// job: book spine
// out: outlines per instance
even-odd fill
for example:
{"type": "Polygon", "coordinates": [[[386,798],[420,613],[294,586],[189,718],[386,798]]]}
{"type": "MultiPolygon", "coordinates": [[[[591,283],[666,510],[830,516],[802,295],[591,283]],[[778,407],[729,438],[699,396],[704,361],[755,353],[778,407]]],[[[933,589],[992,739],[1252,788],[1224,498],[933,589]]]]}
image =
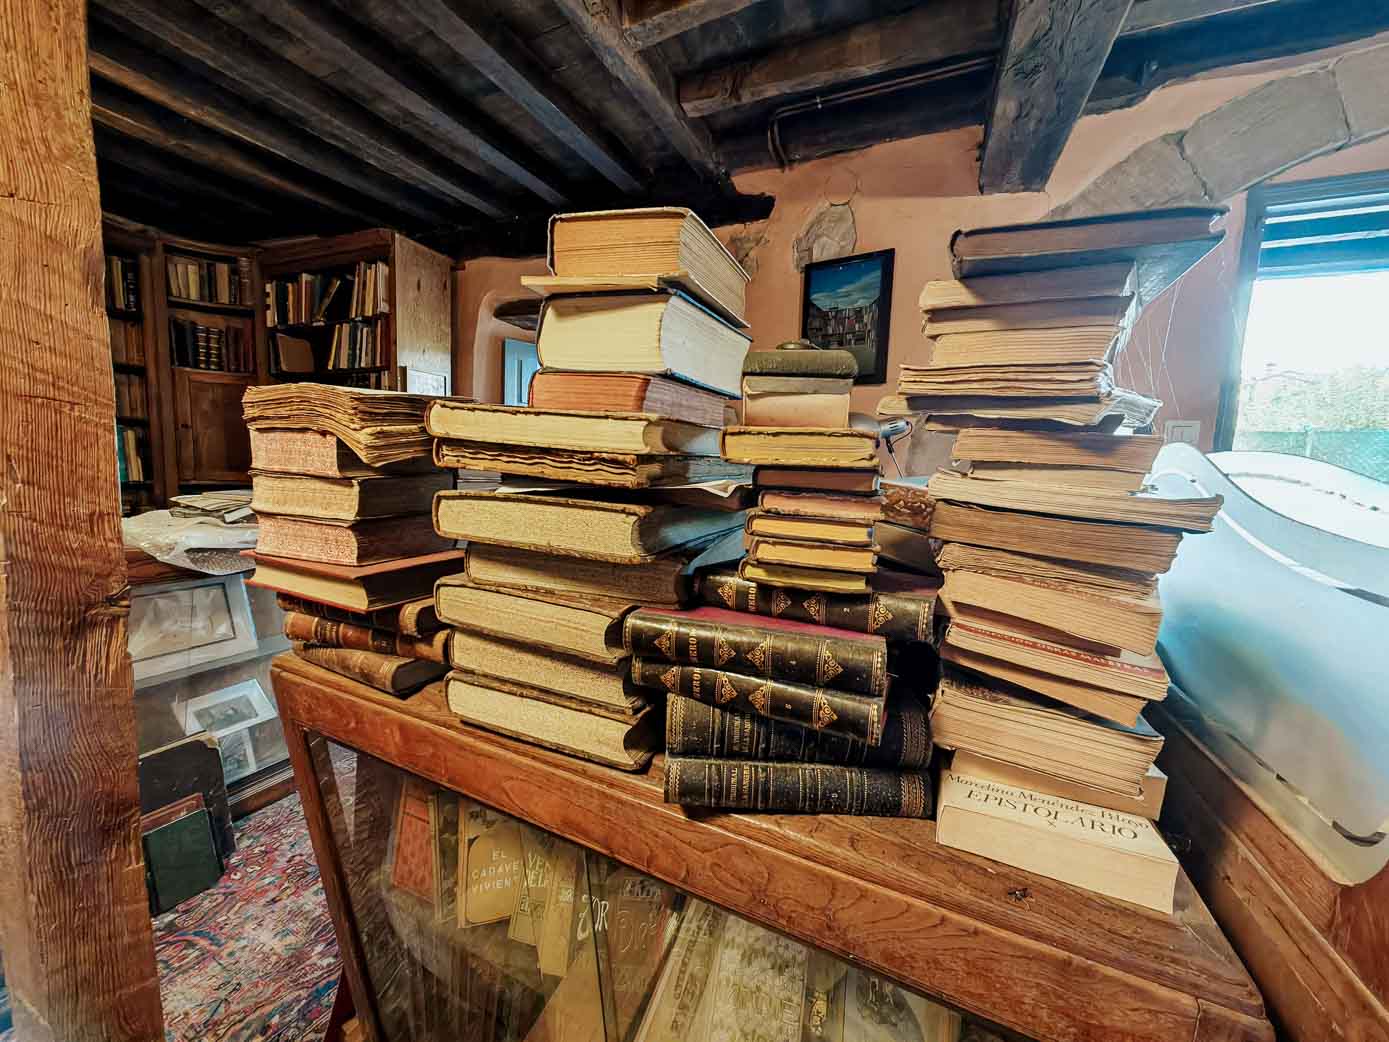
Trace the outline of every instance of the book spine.
{"type": "Polygon", "coordinates": [[[888,640],[931,642],[935,597],[880,593],[864,596],[834,594],[780,587],[769,587],[741,577],[735,572],[722,570],[697,576],[695,600],[702,604],[747,613],[835,627],[884,637],[888,640]]]}
{"type": "Polygon", "coordinates": [[[366,684],[383,692],[394,694],[399,693],[396,683],[396,675],[401,666],[411,661],[396,656],[360,650],[295,643],[294,650],[298,656],[310,662],[366,684]]]}
{"type": "Polygon", "coordinates": [[[742,675],[881,697],[887,693],[888,680],[885,644],[877,642],[856,641],[750,626],[730,626],[688,615],[675,616],[638,610],[627,615],[623,627],[624,646],[631,655],[647,659],[729,670],[742,675]]]}
{"type": "Polygon", "coordinates": [[[286,614],[284,629],[285,637],[310,644],[365,651],[442,663],[446,661],[446,632],[440,631],[434,638],[420,639],[385,630],[370,628],[347,622],[294,612],[286,614]]]}
{"type": "Polygon", "coordinates": [[[705,704],[678,694],[671,694],[666,704],[666,752],[673,756],[814,763],[893,768],[922,768],[929,762],[932,749],[926,712],[915,697],[889,703],[881,743],[876,747],[845,736],[705,704]]]}
{"type": "Polygon", "coordinates": [[[368,628],[385,629],[399,628],[404,632],[417,636],[419,632],[409,630],[402,626],[403,611],[411,605],[398,608],[382,608],[368,613],[356,612],[285,594],[276,594],[277,605],[287,613],[292,612],[350,623],[368,628]]]}
{"type": "Polygon", "coordinates": [[[665,801],[670,803],[734,810],[922,818],[930,815],[933,801],[929,777],[925,772],[884,770],[872,768],[668,757],[665,764],[665,801]]]}
{"type": "Polygon", "coordinates": [[[864,696],[741,675],[710,668],[674,665],[634,658],[631,667],[631,680],[638,686],[657,689],[732,711],[781,721],[816,731],[825,731],[876,746],[882,741],[886,707],[886,698],[864,696]]]}

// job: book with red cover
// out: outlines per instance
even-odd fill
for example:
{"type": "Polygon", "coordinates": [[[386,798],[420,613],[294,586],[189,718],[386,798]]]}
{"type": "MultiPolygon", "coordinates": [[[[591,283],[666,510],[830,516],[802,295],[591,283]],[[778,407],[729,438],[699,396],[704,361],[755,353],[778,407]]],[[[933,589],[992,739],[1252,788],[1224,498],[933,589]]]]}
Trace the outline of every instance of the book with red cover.
{"type": "Polygon", "coordinates": [[[351,611],[364,612],[431,596],[435,580],[464,571],[466,551],[456,549],[420,556],[403,558],[362,566],[348,566],[269,556],[249,549],[241,552],[256,563],[256,571],[247,583],[351,611]]]}
{"type": "Polygon", "coordinates": [[[707,427],[723,427],[727,398],[692,385],[657,375],[630,373],[598,373],[570,372],[541,369],[532,378],[529,393],[529,406],[536,409],[567,410],[652,414],[666,419],[679,420],[707,427]]]}

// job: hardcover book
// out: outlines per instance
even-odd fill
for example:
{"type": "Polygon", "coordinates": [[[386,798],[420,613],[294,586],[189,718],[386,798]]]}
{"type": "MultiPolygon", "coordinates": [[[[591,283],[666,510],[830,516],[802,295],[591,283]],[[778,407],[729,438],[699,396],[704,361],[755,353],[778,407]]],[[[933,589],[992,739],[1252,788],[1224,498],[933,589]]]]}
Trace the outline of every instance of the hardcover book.
{"type": "Polygon", "coordinates": [[[1013,481],[1077,488],[1083,490],[1096,489],[1113,492],[1133,493],[1143,489],[1145,482],[1143,473],[1092,467],[1057,466],[1042,464],[1017,464],[993,462],[976,462],[969,465],[969,476],[983,479],[1013,481]]]}
{"type": "Polygon", "coordinates": [[[771,718],[814,730],[833,732],[875,747],[881,743],[886,713],[886,696],[864,696],[759,677],[746,676],[712,668],[647,661],[637,657],[631,663],[631,676],[634,683],[643,688],[651,688],[736,712],[771,718]]]}
{"type": "Polygon", "coordinates": [[[478,586],[524,593],[528,591],[552,592],[573,597],[590,596],[677,607],[687,599],[691,582],[688,572],[690,564],[706,549],[705,543],[659,555],[644,564],[625,565],[574,557],[557,557],[551,554],[476,542],[468,548],[466,569],[469,579],[478,586]]]}
{"type": "Polygon", "coordinates": [[[760,538],[815,544],[830,544],[848,547],[872,547],[874,543],[874,526],[853,521],[810,516],[801,517],[758,510],[749,513],[746,525],[749,546],[760,538]]]}
{"type": "Polygon", "coordinates": [[[1147,598],[1156,591],[1156,583],[1151,573],[1036,556],[996,548],[972,546],[963,543],[947,542],[942,545],[938,555],[938,562],[943,572],[958,569],[1023,579],[1035,578],[1065,583],[1102,594],[1117,594],[1137,599],[1147,598]]]}
{"type": "Polygon", "coordinates": [[[819,570],[873,574],[877,568],[878,546],[873,544],[855,546],[818,541],[812,542],[750,535],[748,539],[748,560],[756,565],[789,566],[819,570]]]}
{"type": "Polygon", "coordinates": [[[247,584],[266,587],[293,596],[357,612],[370,612],[416,600],[428,595],[439,578],[463,571],[465,552],[457,550],[360,566],[347,566],[267,556],[252,550],[242,552],[256,563],[256,571],[247,584]]]}
{"type": "MultiPolygon", "coordinates": [[[[903,364],[899,370],[898,393],[911,400],[918,397],[959,398],[978,398],[986,400],[1073,399],[1097,403],[1103,401],[1114,389],[1112,369],[1107,362],[1100,360],[1083,360],[1079,362],[1011,364],[966,364],[944,368],[929,365],[903,364]]],[[[944,406],[928,406],[920,410],[932,413],[951,411],[944,406]]]]}
{"type": "Polygon", "coordinates": [[[286,612],[284,627],[285,636],[291,640],[314,645],[372,652],[384,655],[419,659],[439,663],[446,662],[448,631],[440,629],[428,637],[413,637],[389,630],[369,628],[351,623],[298,612],[286,612]]]}
{"type": "Polygon", "coordinates": [[[749,351],[743,362],[744,376],[761,377],[769,376],[830,378],[851,380],[858,375],[858,366],[854,354],[848,350],[830,349],[777,349],[749,351]]]}
{"type": "Polygon", "coordinates": [[[292,475],[256,473],[252,475],[253,497],[251,507],[256,514],[278,514],[329,521],[345,521],[394,515],[427,513],[436,492],[453,486],[452,475],[438,470],[420,475],[336,479],[292,475]]]}
{"type": "Polygon", "coordinates": [[[426,427],[434,437],[494,445],[519,446],[581,452],[608,452],[646,455],[657,454],[718,455],[718,434],[716,429],[663,418],[654,414],[540,409],[536,407],[453,402],[444,398],[432,404],[426,415],[426,427]]]}
{"type": "Polygon", "coordinates": [[[726,461],[758,466],[817,467],[851,467],[877,466],[878,437],[876,431],[865,431],[852,428],[810,429],[809,428],[726,427],[722,433],[721,452],[726,461]]]}
{"type": "Polygon", "coordinates": [[[810,590],[829,594],[852,595],[866,594],[869,590],[869,574],[839,571],[800,566],[759,563],[745,557],[738,565],[738,575],[748,582],[759,583],[774,587],[784,587],[810,590]]]}
{"type": "Polygon", "coordinates": [[[1164,442],[1161,437],[1154,435],[1120,435],[1085,432],[1075,433],[1036,431],[1013,431],[984,428],[974,428],[959,431],[951,453],[953,458],[979,463],[988,462],[1103,468],[1147,474],[1164,442]]]}
{"type": "Polygon", "coordinates": [[[242,400],[244,418],[249,429],[305,430],[329,433],[341,439],[362,462],[375,468],[428,455],[431,439],[424,427],[424,414],[432,396],[304,382],[248,386],[242,400]]]}
{"type": "Polygon", "coordinates": [[[653,414],[662,418],[716,428],[724,426],[727,398],[687,383],[656,375],[628,373],[581,373],[541,369],[532,378],[529,391],[529,403],[532,408],[543,410],[584,410],[606,412],[653,414]]]}
{"type": "Polygon", "coordinates": [[[925,413],[929,415],[925,430],[950,430],[974,427],[1033,429],[1042,424],[1059,428],[1103,428],[1111,432],[1120,426],[1141,427],[1151,423],[1161,405],[1160,401],[1124,389],[1110,388],[1087,398],[1065,397],[1049,393],[1033,394],[1026,397],[1007,398],[975,391],[941,391],[919,392],[902,389],[898,396],[886,398],[879,404],[879,414],[886,415],[925,413]]]}
{"type": "Polygon", "coordinates": [[[1153,825],[1145,818],[946,771],[942,776],[936,832],[937,842],[1169,915],[1172,911],[1179,863],[1153,825]]]}
{"type": "Polygon", "coordinates": [[[282,593],[276,596],[277,605],[285,612],[296,612],[370,628],[390,630],[414,637],[428,636],[443,626],[436,614],[433,594],[397,605],[368,612],[357,612],[282,593]]]}
{"type": "Polygon", "coordinates": [[[337,647],[315,645],[296,642],[293,649],[298,656],[311,663],[333,671],[389,694],[398,695],[410,694],[426,684],[442,677],[449,669],[445,664],[420,658],[407,658],[391,654],[337,647]]]}
{"type": "Polygon", "coordinates": [[[932,804],[930,777],[926,773],[859,767],[667,757],[665,764],[665,800],[670,803],[742,811],[924,818],[930,816],[932,804]]]}
{"type": "Polygon", "coordinates": [[[949,332],[941,328],[945,324],[927,322],[930,340],[928,370],[945,370],[982,366],[1012,366],[1029,369],[1034,366],[1059,366],[1112,362],[1122,351],[1130,330],[1127,324],[1038,329],[1032,328],[949,332]]]}
{"type": "Polygon", "coordinates": [[[850,468],[823,468],[792,466],[757,466],[753,476],[754,485],[759,489],[781,489],[814,491],[871,496],[878,492],[880,479],[878,462],[875,458],[850,468]]]}
{"type": "Polygon", "coordinates": [[[647,698],[632,684],[625,668],[597,664],[572,656],[537,647],[531,641],[516,642],[499,639],[458,627],[451,631],[449,642],[449,662],[456,669],[580,699],[627,713],[634,713],[647,703],[647,698]]]}
{"type": "Polygon", "coordinates": [[[924,312],[944,308],[1023,304],[1091,297],[1114,297],[1134,295],[1137,281],[1136,267],[1130,260],[1111,263],[1044,270],[1014,274],[973,277],[966,280],[934,280],[925,283],[918,304],[924,312]]]}
{"type": "Polygon", "coordinates": [[[639,489],[722,480],[745,481],[749,475],[749,467],[724,461],[719,456],[668,455],[641,455],[632,453],[584,452],[447,440],[435,441],[433,459],[439,467],[537,478],[558,482],[572,482],[624,489],[639,489]]]}
{"type": "Polygon", "coordinates": [[[925,767],[931,758],[932,743],[924,710],[915,696],[894,694],[888,702],[881,740],[875,746],[826,729],[817,729],[738,710],[732,704],[722,707],[673,693],[666,702],[666,752],[672,756],[725,759],[801,762],[907,769],[925,767]]]}
{"type": "Polygon", "coordinates": [[[618,621],[631,606],[629,602],[609,601],[591,597],[569,599],[554,595],[531,594],[527,596],[476,587],[457,575],[439,581],[436,591],[437,610],[441,619],[454,626],[504,640],[548,649],[606,665],[618,662],[627,654],[622,645],[618,621]]]}
{"type": "Polygon", "coordinates": [[[698,574],[693,594],[699,604],[882,636],[888,640],[931,642],[932,623],[938,584],[918,576],[880,571],[871,579],[872,593],[866,596],[845,596],[792,588],[763,586],[743,578],[728,568],[698,574]]]}
{"type": "Polygon", "coordinates": [[[257,550],[265,555],[295,558],[345,565],[365,565],[399,558],[420,556],[453,549],[453,541],[436,534],[428,512],[417,515],[345,522],[332,522],[269,514],[258,515],[257,550]]]}
{"type": "Polygon", "coordinates": [[[1130,293],[1102,296],[1071,297],[1067,299],[1019,301],[1010,303],[926,308],[923,333],[929,337],[960,333],[1057,329],[1061,328],[1080,329],[1127,325],[1133,319],[1134,295],[1130,293]]]}
{"type": "Polygon", "coordinates": [[[426,452],[385,466],[375,467],[366,464],[339,438],[334,435],[314,430],[296,430],[255,427],[250,430],[252,466],[256,471],[273,472],[331,478],[352,478],[428,472],[433,468],[426,452]]]}

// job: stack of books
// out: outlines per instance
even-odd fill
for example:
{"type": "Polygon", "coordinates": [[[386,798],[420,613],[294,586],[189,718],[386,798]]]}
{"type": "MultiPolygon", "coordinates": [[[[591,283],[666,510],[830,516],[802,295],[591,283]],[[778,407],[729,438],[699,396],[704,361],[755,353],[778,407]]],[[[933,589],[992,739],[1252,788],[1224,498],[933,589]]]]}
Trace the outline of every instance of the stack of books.
{"type": "Polygon", "coordinates": [[[1168,499],[1143,490],[1162,439],[1120,429],[1149,422],[1160,403],[1113,387],[1111,367],[1134,317],[1140,287],[1161,288],[1151,266],[1163,263],[1169,281],[1212,244],[1212,211],[1178,211],[963,233],[955,238],[957,270],[970,271],[967,259],[987,253],[989,274],[927,285],[922,297],[932,354],[924,366],[904,366],[900,394],[937,429],[955,430],[952,468],[930,478],[930,536],[940,541],[941,611],[947,618],[938,649],[947,667],[930,710],[934,740],[956,753],[940,793],[940,841],[1170,912],[1177,864],[1150,824],[1160,810],[1165,779],[1153,762],[1163,742],[1140,715],[1148,701],[1165,698],[1169,678],[1154,651],[1161,614],[1155,577],[1169,568],[1183,534],[1210,531],[1220,498],[1168,499]]]}
{"type": "Polygon", "coordinates": [[[740,329],[746,275],[697,217],[685,210],[660,209],[557,216],[550,227],[552,278],[531,281],[546,296],[536,342],[540,363],[526,407],[437,402],[426,415],[436,463],[443,467],[499,473],[505,479],[499,488],[446,490],[435,497],[434,522],[439,534],[469,542],[465,572],[438,583],[437,612],[453,630],[446,692],[451,709],[467,723],[623,769],[642,769],[660,747],[660,713],[652,695],[633,684],[620,622],[634,607],[679,605],[688,599],[694,563],[730,532],[735,546],[745,518],[747,467],[726,464],[719,456],[719,434],[738,387],[748,337],[740,329]]]}
{"type": "Polygon", "coordinates": [[[434,582],[463,568],[463,553],[433,530],[431,511],[435,493],[452,486],[451,476],[433,466],[422,421],[429,397],[304,384],[249,388],[243,400],[252,446],[252,507],[259,524],[253,583],[279,591],[286,614],[285,631],[301,657],[392,694],[405,695],[446,673],[443,636],[432,602],[434,582]]]}

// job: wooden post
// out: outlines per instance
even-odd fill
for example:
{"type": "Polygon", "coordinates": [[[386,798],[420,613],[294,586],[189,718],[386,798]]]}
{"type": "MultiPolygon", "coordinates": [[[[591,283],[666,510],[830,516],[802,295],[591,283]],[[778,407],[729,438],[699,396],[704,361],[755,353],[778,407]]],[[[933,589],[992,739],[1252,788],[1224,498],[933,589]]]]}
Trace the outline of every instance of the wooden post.
{"type": "Polygon", "coordinates": [[[126,648],[128,601],[120,531],[114,436],[114,396],[104,308],[101,221],[88,89],[85,4],[80,0],[0,0],[0,358],[0,944],[18,1038],[26,1042],[145,1042],[164,1038],[139,835],[132,673],[126,648]]]}

